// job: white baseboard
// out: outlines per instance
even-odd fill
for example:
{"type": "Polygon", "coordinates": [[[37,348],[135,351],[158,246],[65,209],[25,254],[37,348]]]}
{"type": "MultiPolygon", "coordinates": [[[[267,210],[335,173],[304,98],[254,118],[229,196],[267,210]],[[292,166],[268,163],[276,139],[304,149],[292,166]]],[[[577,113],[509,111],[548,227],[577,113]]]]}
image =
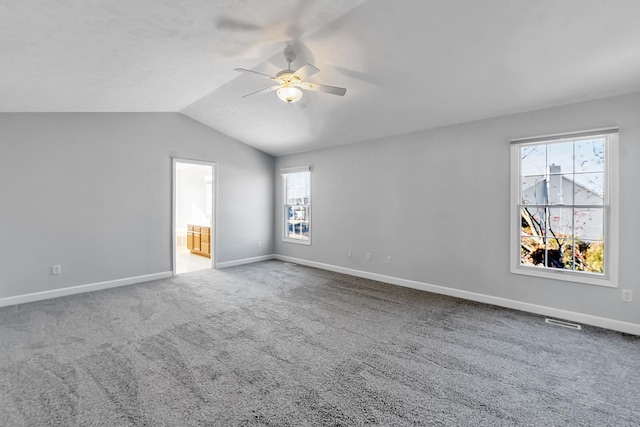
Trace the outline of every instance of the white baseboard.
{"type": "Polygon", "coordinates": [[[503,307],[566,320],[640,336],[640,325],[616,320],[534,304],[462,290],[451,288],[410,280],[363,271],[312,261],[279,255],[273,257],[279,260],[317,268],[349,275],[378,281],[391,284],[425,291],[459,298],[503,307]]]}
{"type": "Polygon", "coordinates": [[[76,286],[15,296],[10,297],[0,298],[0,307],[26,303],[55,298],[70,295],[100,290],[140,283],[171,277],[173,273],[169,271],[108,281],[76,286]]]}
{"type": "MultiPolygon", "coordinates": [[[[640,325],[616,320],[534,304],[462,290],[405,279],[312,261],[280,255],[272,254],[218,263],[215,268],[223,268],[275,259],[367,279],[454,297],[557,318],[640,336],[640,325]]],[[[65,288],[10,297],[0,298],[0,307],[32,302],[81,293],[123,286],[171,277],[173,272],[164,272],[65,288]]]]}
{"type": "Polygon", "coordinates": [[[275,259],[277,259],[277,256],[273,254],[268,254],[270,255],[266,255],[255,257],[247,258],[230,261],[216,263],[215,268],[219,269],[242,265],[247,264],[264,261],[275,259]]]}

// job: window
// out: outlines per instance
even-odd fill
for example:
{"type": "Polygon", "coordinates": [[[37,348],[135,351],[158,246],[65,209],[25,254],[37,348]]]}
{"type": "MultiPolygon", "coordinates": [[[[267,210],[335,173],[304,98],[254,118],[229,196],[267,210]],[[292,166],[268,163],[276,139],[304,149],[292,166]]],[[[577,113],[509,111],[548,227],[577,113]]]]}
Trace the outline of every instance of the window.
{"type": "Polygon", "coordinates": [[[284,233],[283,240],[296,243],[310,244],[311,230],[310,180],[310,171],[308,166],[285,169],[281,171],[283,179],[284,199],[284,233]]]}
{"type": "Polygon", "coordinates": [[[617,157],[617,128],[597,131],[512,141],[512,261],[511,272],[516,273],[607,286],[617,286],[616,266],[617,260],[617,169],[615,165],[617,157]]]}

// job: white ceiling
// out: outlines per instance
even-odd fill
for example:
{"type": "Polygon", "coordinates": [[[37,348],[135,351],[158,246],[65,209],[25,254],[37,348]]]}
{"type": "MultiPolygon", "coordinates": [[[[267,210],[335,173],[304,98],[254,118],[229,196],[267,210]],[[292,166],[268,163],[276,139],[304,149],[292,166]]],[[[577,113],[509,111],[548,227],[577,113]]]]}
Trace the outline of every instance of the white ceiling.
{"type": "Polygon", "coordinates": [[[640,0],[397,0],[271,0],[0,0],[0,111],[5,112],[138,112],[177,111],[274,156],[366,140],[446,125],[616,95],[640,91],[640,0]],[[293,69],[309,61],[322,70],[308,80],[348,88],[346,97],[307,92],[298,104],[288,105],[278,100],[274,92],[245,98],[241,96],[271,85],[267,79],[232,71],[237,66],[273,74],[287,66],[281,51],[291,41],[298,56],[293,69]]]}

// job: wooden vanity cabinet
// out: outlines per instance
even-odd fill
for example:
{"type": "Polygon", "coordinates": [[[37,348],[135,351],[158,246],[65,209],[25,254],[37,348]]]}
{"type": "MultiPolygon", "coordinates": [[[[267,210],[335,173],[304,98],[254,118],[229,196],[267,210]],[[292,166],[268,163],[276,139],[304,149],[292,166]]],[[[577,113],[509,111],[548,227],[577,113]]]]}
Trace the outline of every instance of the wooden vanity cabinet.
{"type": "Polygon", "coordinates": [[[209,227],[191,225],[187,225],[187,247],[191,253],[211,258],[211,228],[209,227]]]}

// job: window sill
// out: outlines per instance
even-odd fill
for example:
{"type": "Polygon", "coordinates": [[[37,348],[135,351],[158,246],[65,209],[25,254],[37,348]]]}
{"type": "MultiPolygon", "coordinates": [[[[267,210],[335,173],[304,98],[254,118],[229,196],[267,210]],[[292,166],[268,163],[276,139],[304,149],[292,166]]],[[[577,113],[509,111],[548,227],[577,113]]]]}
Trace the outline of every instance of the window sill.
{"type": "Polygon", "coordinates": [[[522,266],[512,266],[511,273],[515,274],[531,276],[541,278],[572,282],[591,285],[614,288],[618,288],[617,280],[604,276],[596,276],[592,274],[559,270],[550,270],[537,267],[532,267],[522,266]]]}
{"type": "Polygon", "coordinates": [[[311,240],[305,240],[295,239],[283,238],[282,241],[286,243],[292,243],[301,245],[305,245],[310,246],[311,244],[311,240]]]}

